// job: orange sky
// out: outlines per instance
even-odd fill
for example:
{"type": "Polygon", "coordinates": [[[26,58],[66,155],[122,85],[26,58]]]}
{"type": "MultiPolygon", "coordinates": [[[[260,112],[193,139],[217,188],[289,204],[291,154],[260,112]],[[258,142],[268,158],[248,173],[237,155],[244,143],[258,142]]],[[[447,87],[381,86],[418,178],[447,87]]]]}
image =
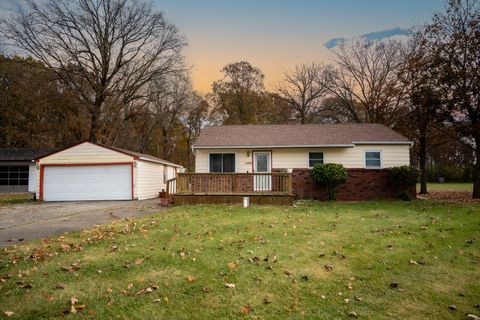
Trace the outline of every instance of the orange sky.
{"type": "Polygon", "coordinates": [[[220,70],[227,64],[244,60],[261,69],[265,75],[265,86],[270,89],[280,82],[285,71],[291,70],[296,64],[327,61],[329,57],[329,50],[323,45],[332,38],[349,38],[377,31],[387,30],[398,27],[409,28],[430,18],[435,11],[442,9],[444,0],[281,0],[154,0],[154,4],[173,23],[186,38],[189,44],[185,51],[187,61],[192,67],[192,79],[195,89],[204,94],[211,91],[212,82],[222,77],[220,70]]]}

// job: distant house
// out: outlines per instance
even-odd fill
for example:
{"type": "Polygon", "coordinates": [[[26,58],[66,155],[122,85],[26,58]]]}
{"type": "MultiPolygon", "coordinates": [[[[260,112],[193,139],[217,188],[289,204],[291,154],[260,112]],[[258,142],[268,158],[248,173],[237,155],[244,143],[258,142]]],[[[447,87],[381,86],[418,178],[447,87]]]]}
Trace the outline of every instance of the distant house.
{"type": "Polygon", "coordinates": [[[5,191],[13,192],[22,191],[36,192],[38,200],[45,201],[119,200],[147,199],[157,197],[159,192],[166,189],[166,181],[175,177],[177,172],[184,171],[182,166],[148,155],[110,146],[88,142],[82,142],[59,150],[35,149],[0,149],[0,170],[3,183],[5,191]]]}
{"type": "Polygon", "coordinates": [[[36,166],[34,160],[37,158],[54,151],[56,149],[48,148],[0,148],[0,193],[11,192],[35,192],[35,176],[36,166]]]}
{"type": "Polygon", "coordinates": [[[348,171],[351,178],[344,187],[345,192],[340,191],[340,198],[351,200],[390,197],[397,191],[388,181],[388,168],[410,164],[410,148],[413,143],[390,128],[380,124],[299,124],[295,125],[229,125],[208,127],[203,130],[194,146],[195,156],[195,173],[268,173],[278,171],[293,171],[293,190],[296,196],[322,198],[325,193],[313,183],[310,172],[314,164],[333,163],[342,164],[348,171]]]}

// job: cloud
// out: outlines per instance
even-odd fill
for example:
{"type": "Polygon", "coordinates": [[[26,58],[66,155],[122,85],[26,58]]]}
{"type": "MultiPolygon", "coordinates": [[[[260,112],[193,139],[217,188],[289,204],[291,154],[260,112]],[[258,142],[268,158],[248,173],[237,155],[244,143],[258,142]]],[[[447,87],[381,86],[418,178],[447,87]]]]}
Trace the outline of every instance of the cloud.
{"type": "MultiPolygon", "coordinates": [[[[409,34],[410,30],[403,28],[397,27],[391,29],[380,31],[373,32],[364,34],[359,36],[359,38],[371,41],[380,40],[396,36],[405,36],[409,34]]],[[[342,44],[347,39],[343,38],[333,38],[323,44],[326,48],[330,49],[342,44]]]]}
{"type": "Polygon", "coordinates": [[[368,33],[361,36],[361,38],[365,38],[364,39],[373,41],[374,40],[380,40],[391,37],[395,36],[408,35],[410,32],[410,30],[398,27],[392,29],[381,31],[368,33]]]}
{"type": "Polygon", "coordinates": [[[329,49],[332,48],[333,48],[343,43],[346,39],[342,37],[343,38],[335,38],[331,39],[325,43],[324,44],[325,47],[329,49]]]}

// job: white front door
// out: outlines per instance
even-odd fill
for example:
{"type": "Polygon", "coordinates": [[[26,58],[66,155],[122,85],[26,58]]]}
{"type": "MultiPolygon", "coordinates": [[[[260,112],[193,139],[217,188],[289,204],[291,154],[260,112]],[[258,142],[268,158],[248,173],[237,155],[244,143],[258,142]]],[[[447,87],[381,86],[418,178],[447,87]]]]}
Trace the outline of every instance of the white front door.
{"type": "Polygon", "coordinates": [[[254,175],[254,191],[270,191],[272,183],[271,182],[271,152],[253,152],[254,160],[254,172],[257,175],[254,175]]]}

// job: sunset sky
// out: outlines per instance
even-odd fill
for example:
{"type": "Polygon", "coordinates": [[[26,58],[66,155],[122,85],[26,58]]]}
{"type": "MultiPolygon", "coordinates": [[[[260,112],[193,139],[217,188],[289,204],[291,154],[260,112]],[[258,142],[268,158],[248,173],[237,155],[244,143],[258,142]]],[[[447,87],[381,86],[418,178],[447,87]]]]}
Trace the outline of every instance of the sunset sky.
{"type": "Polygon", "coordinates": [[[188,41],[189,45],[186,51],[187,60],[193,67],[193,80],[195,88],[204,93],[210,91],[212,82],[221,77],[220,69],[228,63],[242,60],[246,60],[258,67],[266,74],[266,87],[271,87],[280,81],[284,72],[292,68],[295,64],[314,61],[324,61],[328,59],[329,51],[323,44],[334,38],[349,38],[369,33],[397,28],[405,29],[429,19],[435,11],[443,10],[443,0],[275,0],[154,0],[156,7],[165,13],[166,17],[176,25],[188,41]]]}
{"type": "MultiPolygon", "coordinates": [[[[376,38],[405,33],[407,29],[430,18],[434,12],[443,9],[443,0],[269,0],[153,0],[155,7],[164,12],[166,17],[173,23],[186,38],[189,44],[185,52],[188,63],[193,67],[192,76],[195,89],[203,93],[209,92],[213,81],[221,78],[220,68],[229,63],[246,60],[263,71],[266,76],[266,87],[271,88],[280,81],[284,73],[300,63],[316,61],[328,61],[329,51],[325,45],[330,47],[338,43],[335,39],[342,38],[349,39],[353,37],[365,35],[376,38]]],[[[0,10],[9,11],[15,9],[22,0],[0,0],[0,10]]]]}

